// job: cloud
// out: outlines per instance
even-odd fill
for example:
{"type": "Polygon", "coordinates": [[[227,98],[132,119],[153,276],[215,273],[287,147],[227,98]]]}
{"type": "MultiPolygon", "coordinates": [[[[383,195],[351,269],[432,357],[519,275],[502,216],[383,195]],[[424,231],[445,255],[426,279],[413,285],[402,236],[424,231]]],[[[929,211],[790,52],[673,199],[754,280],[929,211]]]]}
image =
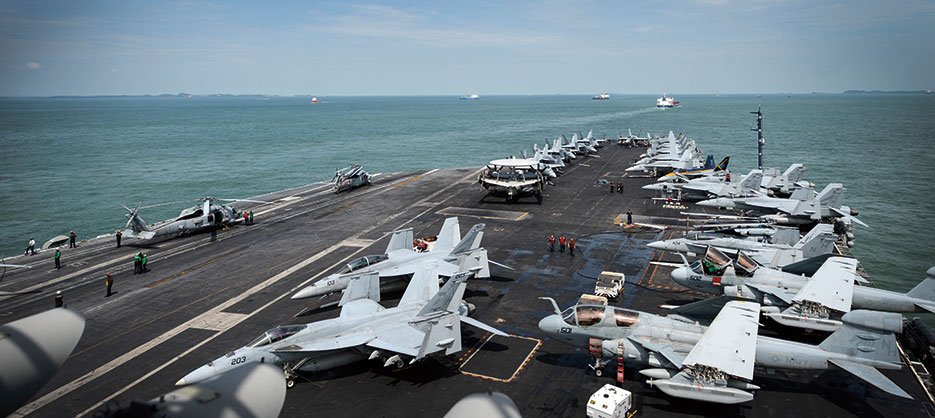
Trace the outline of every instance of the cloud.
{"type": "Polygon", "coordinates": [[[39,63],[34,61],[30,61],[25,64],[25,68],[32,70],[38,70],[42,68],[42,65],[39,63]]]}

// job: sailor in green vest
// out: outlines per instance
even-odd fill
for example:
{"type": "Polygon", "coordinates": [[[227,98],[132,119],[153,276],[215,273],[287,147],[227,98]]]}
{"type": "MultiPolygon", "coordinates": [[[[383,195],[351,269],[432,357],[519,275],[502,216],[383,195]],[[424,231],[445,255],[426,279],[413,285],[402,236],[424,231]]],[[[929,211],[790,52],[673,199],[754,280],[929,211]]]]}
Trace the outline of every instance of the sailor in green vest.
{"type": "Polygon", "coordinates": [[[148,272],[147,265],[147,257],[144,253],[142,256],[141,265],[141,269],[142,273],[144,273],[148,272]]]}
{"type": "Polygon", "coordinates": [[[56,248],[56,249],[54,256],[55,269],[60,269],[61,265],[60,262],[61,254],[60,249],[56,248]]]}
{"type": "Polygon", "coordinates": [[[142,252],[139,252],[138,254],[134,256],[134,274],[140,274],[142,271],[142,258],[143,260],[142,252]]]}

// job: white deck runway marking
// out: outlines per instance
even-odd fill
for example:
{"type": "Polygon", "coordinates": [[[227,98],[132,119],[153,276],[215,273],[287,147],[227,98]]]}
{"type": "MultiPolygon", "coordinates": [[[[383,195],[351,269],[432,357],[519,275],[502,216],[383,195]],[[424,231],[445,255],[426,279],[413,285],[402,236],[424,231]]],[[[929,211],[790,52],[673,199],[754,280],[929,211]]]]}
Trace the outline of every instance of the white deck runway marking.
{"type": "MultiPolygon", "coordinates": [[[[367,248],[363,247],[326,269],[264,305],[249,314],[238,316],[220,312],[230,306],[265,289],[271,285],[343,246],[352,246],[348,243],[359,243],[363,241],[359,237],[368,233],[403,214],[404,211],[390,216],[331,247],[272,277],[235,297],[157,337],[129,352],[91,371],[71,382],[49,393],[14,412],[11,416],[21,417],[29,414],[68,394],[82,386],[126,363],[187,329],[204,327],[209,318],[219,318],[224,314],[223,328],[217,333],[192,347],[82,412],[78,416],[89,414],[105,403],[195,350],[238,324],[264,310],[274,303],[302,288],[327,271],[339,265],[367,248]]],[[[448,190],[464,180],[462,179],[440,189],[419,202],[426,201],[448,190]]],[[[428,212],[432,208],[428,208],[402,224],[407,224],[428,212]]],[[[431,170],[420,177],[424,177],[438,170],[431,170]]],[[[465,179],[476,176],[476,172],[468,175],[465,179]]],[[[213,322],[218,328],[222,325],[218,322],[213,322]]]]}

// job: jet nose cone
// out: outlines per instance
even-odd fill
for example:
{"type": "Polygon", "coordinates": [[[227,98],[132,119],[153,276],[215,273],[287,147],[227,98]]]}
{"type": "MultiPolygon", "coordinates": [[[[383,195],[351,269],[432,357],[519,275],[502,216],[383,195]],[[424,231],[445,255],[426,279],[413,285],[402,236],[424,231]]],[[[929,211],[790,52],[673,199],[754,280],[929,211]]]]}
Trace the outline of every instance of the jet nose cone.
{"type": "Polygon", "coordinates": [[[552,334],[556,333],[559,327],[557,324],[561,322],[557,315],[550,315],[540,320],[538,326],[540,330],[546,333],[552,334]]]}
{"type": "Polygon", "coordinates": [[[688,279],[690,274],[690,270],[686,267],[679,267],[672,271],[671,276],[673,280],[680,285],[688,287],[688,279]]]}
{"type": "Polygon", "coordinates": [[[648,247],[659,250],[666,250],[667,248],[665,241],[655,241],[650,243],[646,244],[648,247]]]}
{"type": "Polygon", "coordinates": [[[708,199],[710,200],[705,200],[697,202],[696,205],[700,206],[715,207],[723,207],[720,203],[720,199],[708,199]]]}
{"type": "Polygon", "coordinates": [[[179,386],[197,383],[214,376],[219,373],[213,366],[212,364],[207,364],[193,371],[186,375],[175,384],[179,386]]]}
{"type": "Polygon", "coordinates": [[[312,285],[304,288],[299,291],[295,294],[291,296],[291,299],[295,300],[299,299],[303,299],[313,297],[317,293],[317,289],[312,285]]]}

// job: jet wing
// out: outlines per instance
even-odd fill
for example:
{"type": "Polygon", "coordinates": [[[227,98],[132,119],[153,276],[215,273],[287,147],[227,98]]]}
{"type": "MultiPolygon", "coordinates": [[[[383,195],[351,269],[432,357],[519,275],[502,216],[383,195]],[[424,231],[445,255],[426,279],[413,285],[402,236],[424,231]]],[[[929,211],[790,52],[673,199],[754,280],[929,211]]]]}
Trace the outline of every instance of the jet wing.
{"type": "Polygon", "coordinates": [[[314,339],[309,341],[297,342],[293,344],[279,348],[273,351],[275,353],[317,352],[351,348],[366,344],[376,338],[375,333],[369,328],[359,328],[345,332],[341,332],[332,335],[314,339]]]}
{"type": "Polygon", "coordinates": [[[826,260],[824,264],[820,267],[807,283],[803,286],[792,300],[796,302],[810,301],[818,303],[828,308],[841,312],[850,312],[854,283],[854,278],[856,274],[857,260],[852,258],[833,257],[826,260]]]}
{"type": "Polygon", "coordinates": [[[747,283],[746,282],[746,286],[747,286],[761,292],[774,296],[778,298],[787,304],[792,305],[795,294],[776,287],[747,283]]]}
{"type": "Polygon", "coordinates": [[[801,201],[787,199],[767,198],[752,198],[748,199],[740,200],[740,203],[749,206],[756,207],[760,209],[770,209],[789,214],[796,214],[796,210],[801,201]]]}
{"type": "Polygon", "coordinates": [[[379,303],[380,299],[380,284],[378,272],[366,272],[351,279],[343,293],[339,306],[344,306],[350,302],[362,299],[369,299],[379,303]]]}
{"type": "Polygon", "coordinates": [[[419,355],[422,344],[425,338],[425,333],[414,328],[407,323],[392,325],[378,325],[379,329],[377,337],[369,341],[366,345],[373,348],[389,351],[415,357],[419,355]]]}
{"type": "Polygon", "coordinates": [[[729,375],[751,380],[753,376],[760,304],[754,302],[736,301],[728,302],[683,361],[683,366],[691,366],[702,365],[715,368],[729,375]]]}

